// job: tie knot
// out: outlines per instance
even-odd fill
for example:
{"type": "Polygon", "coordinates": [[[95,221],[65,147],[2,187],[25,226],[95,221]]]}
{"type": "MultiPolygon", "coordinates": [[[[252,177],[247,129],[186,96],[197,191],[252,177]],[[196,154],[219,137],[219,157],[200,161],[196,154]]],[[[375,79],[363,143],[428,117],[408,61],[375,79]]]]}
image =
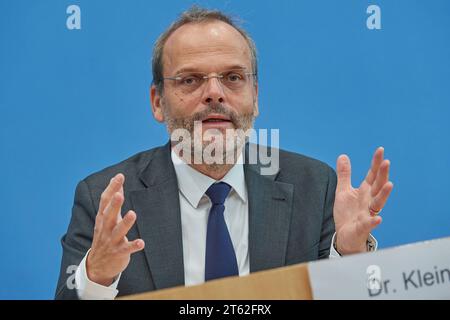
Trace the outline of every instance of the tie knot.
{"type": "Polygon", "coordinates": [[[210,199],[212,201],[213,205],[223,205],[226,198],[230,191],[231,187],[231,186],[224,182],[218,182],[220,183],[215,183],[210,186],[206,192],[206,194],[210,199]]]}

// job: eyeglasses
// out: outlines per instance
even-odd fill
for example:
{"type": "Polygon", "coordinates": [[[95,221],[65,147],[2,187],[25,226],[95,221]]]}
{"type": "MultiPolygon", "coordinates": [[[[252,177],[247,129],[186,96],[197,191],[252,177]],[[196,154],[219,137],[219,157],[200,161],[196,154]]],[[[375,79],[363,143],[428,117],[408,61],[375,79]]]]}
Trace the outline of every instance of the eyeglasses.
{"type": "Polygon", "coordinates": [[[208,80],[214,78],[218,79],[221,86],[235,92],[242,90],[248,86],[256,75],[257,74],[248,72],[244,69],[236,69],[234,70],[230,70],[213,75],[209,75],[201,72],[191,72],[181,73],[173,77],[164,77],[163,80],[173,80],[176,91],[177,90],[184,94],[190,94],[196,92],[199,88],[203,87],[208,80]]]}

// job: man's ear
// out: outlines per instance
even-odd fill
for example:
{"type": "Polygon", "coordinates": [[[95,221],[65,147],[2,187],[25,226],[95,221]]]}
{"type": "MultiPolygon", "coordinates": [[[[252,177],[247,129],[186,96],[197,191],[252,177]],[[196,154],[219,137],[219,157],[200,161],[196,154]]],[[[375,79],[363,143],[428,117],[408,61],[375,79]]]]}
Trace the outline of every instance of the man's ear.
{"type": "Polygon", "coordinates": [[[150,94],[152,111],[154,118],[159,122],[164,122],[164,117],[162,109],[162,97],[156,88],[157,87],[153,84],[152,83],[150,90],[150,94]]]}
{"type": "Polygon", "coordinates": [[[253,100],[254,106],[254,117],[257,117],[259,115],[258,98],[258,84],[256,81],[256,85],[255,83],[254,88],[253,100]]]}

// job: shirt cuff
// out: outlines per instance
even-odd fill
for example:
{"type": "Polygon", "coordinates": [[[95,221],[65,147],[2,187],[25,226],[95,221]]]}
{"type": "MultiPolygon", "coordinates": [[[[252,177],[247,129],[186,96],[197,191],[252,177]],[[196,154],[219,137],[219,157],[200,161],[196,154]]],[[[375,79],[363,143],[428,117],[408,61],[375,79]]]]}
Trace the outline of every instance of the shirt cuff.
{"type": "Polygon", "coordinates": [[[90,280],[87,275],[86,268],[86,262],[90,249],[85,256],[78,267],[75,274],[75,282],[77,293],[79,298],[83,300],[112,300],[116,297],[118,293],[117,286],[120,279],[121,273],[117,278],[110,286],[106,287],[96,283],[90,280]]]}
{"type": "MultiPolygon", "coordinates": [[[[336,249],[336,242],[335,236],[336,238],[336,234],[335,232],[332,238],[330,249],[330,253],[329,258],[337,258],[342,257],[336,249]]],[[[376,239],[370,233],[367,242],[367,252],[372,252],[377,250],[378,243],[376,239]]]]}

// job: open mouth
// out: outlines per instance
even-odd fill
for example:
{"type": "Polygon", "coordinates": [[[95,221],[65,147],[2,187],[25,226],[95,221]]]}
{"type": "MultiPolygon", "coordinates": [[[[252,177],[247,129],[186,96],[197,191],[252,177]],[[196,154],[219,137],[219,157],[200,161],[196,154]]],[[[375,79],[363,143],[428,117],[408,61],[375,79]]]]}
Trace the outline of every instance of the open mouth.
{"type": "Polygon", "coordinates": [[[207,119],[202,122],[232,122],[229,120],[220,119],[210,118],[212,119],[207,119]]]}
{"type": "Polygon", "coordinates": [[[211,114],[213,115],[210,115],[205,119],[201,122],[204,124],[208,123],[215,124],[220,124],[231,123],[231,121],[227,116],[221,115],[217,115],[211,114]]]}

